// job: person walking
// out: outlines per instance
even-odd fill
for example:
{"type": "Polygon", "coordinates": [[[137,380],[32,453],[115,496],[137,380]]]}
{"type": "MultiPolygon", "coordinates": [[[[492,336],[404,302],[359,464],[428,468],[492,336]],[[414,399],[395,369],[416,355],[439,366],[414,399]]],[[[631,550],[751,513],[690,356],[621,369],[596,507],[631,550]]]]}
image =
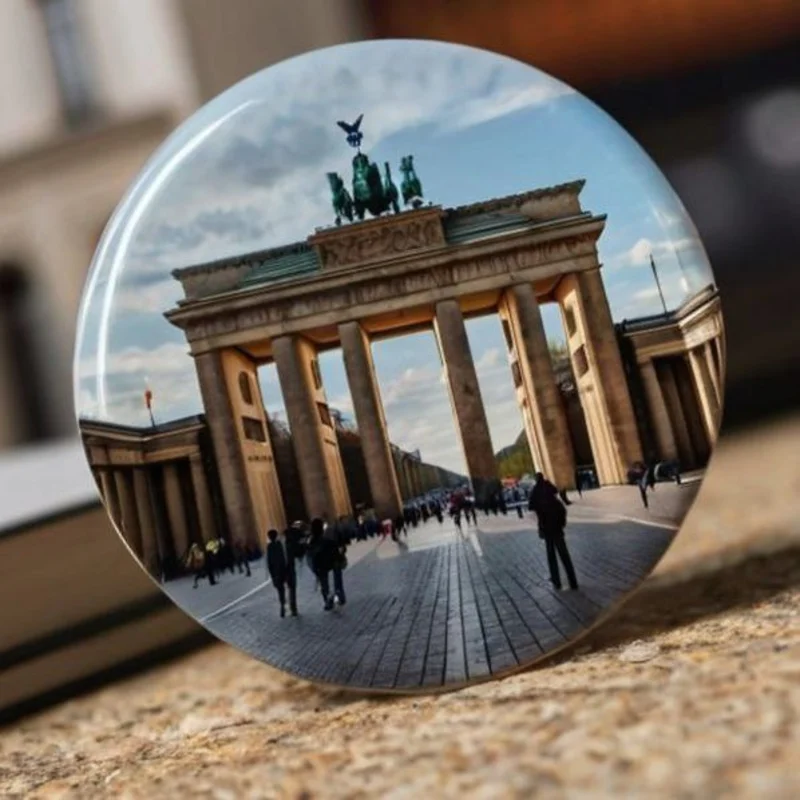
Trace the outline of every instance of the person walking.
{"type": "Polygon", "coordinates": [[[277,592],[280,604],[280,614],[281,618],[285,617],[286,595],[286,589],[289,588],[289,603],[292,616],[298,616],[296,589],[297,583],[296,574],[295,557],[290,546],[290,538],[286,533],[281,538],[277,530],[271,529],[268,533],[268,541],[266,558],[268,573],[277,592]]]}
{"type": "Polygon", "coordinates": [[[325,535],[324,524],[321,519],[315,518],[311,523],[309,554],[311,565],[319,583],[324,602],[324,610],[328,611],[333,609],[335,599],[342,605],[346,604],[346,599],[343,582],[343,571],[347,564],[343,546],[330,536],[325,535]],[[330,576],[333,572],[334,594],[330,590],[330,576]]]}
{"type": "Polygon", "coordinates": [[[191,569],[194,574],[193,588],[196,589],[199,581],[202,577],[207,577],[210,585],[215,585],[216,583],[213,573],[208,567],[208,560],[205,552],[197,543],[193,543],[187,552],[186,561],[187,566],[191,569]]]}
{"type": "Polygon", "coordinates": [[[545,542],[549,573],[551,582],[556,589],[560,590],[562,586],[558,562],[560,560],[564,568],[570,588],[575,591],[579,588],[574,566],[566,543],[565,530],[567,519],[567,511],[560,498],[558,489],[550,482],[545,479],[541,472],[537,474],[528,507],[537,514],[539,535],[545,542]]]}

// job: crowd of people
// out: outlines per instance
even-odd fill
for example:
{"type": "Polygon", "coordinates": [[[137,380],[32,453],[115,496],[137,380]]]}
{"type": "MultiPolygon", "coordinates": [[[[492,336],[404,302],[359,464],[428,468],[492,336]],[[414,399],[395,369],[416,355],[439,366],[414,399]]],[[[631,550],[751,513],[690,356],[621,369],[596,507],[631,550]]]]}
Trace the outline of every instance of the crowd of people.
{"type": "MultiPolygon", "coordinates": [[[[330,523],[318,518],[312,520],[309,526],[299,521],[282,532],[274,529],[269,531],[266,555],[267,570],[278,599],[280,617],[285,617],[288,609],[292,616],[298,616],[297,597],[298,567],[306,563],[312,572],[326,612],[346,604],[344,572],[347,566],[347,550],[352,541],[364,541],[377,537],[400,541],[400,537],[408,537],[410,531],[435,518],[441,525],[448,515],[460,531],[463,522],[477,526],[479,509],[487,515],[508,514],[507,504],[501,491],[490,495],[488,501],[480,506],[466,489],[445,492],[407,505],[395,519],[380,520],[374,513],[360,513],[354,518],[342,517],[330,523]]],[[[527,501],[529,509],[537,515],[540,536],[545,542],[551,582],[558,589],[562,589],[558,561],[562,562],[570,589],[578,589],[577,577],[565,542],[566,510],[562,493],[539,473],[528,497],[524,497],[522,492],[511,500],[527,501]]]]}
{"type": "MultiPolygon", "coordinates": [[[[353,541],[361,542],[378,537],[398,542],[410,532],[435,518],[441,526],[448,516],[459,532],[464,524],[478,526],[478,511],[487,515],[507,514],[512,507],[521,518],[525,507],[536,516],[539,536],[545,544],[550,581],[558,591],[562,588],[561,565],[570,589],[578,589],[577,575],[566,542],[567,506],[571,504],[564,490],[557,487],[538,471],[530,488],[519,486],[490,492],[479,504],[467,486],[452,490],[441,490],[406,504],[393,519],[380,519],[372,510],[360,510],[352,517],[343,516],[331,522],[316,517],[310,523],[296,522],[282,532],[270,530],[267,537],[266,560],[267,571],[278,597],[281,617],[298,614],[297,599],[298,569],[307,564],[314,578],[325,612],[346,604],[344,581],[348,548],[353,541]]],[[[214,586],[224,571],[252,575],[249,561],[263,553],[250,553],[220,537],[204,545],[192,544],[184,559],[184,564],[194,575],[194,589],[203,578],[214,586]]],[[[680,469],[676,464],[664,463],[656,465],[635,464],[628,480],[639,488],[643,502],[647,507],[647,491],[654,488],[656,480],[665,478],[680,483],[680,469]]],[[[578,481],[577,492],[582,495],[582,481],[578,481]]]]}
{"type": "Polygon", "coordinates": [[[220,575],[228,569],[232,574],[237,571],[250,577],[252,573],[249,564],[251,554],[237,543],[229,544],[223,537],[209,540],[204,547],[197,543],[193,543],[189,548],[183,559],[184,565],[194,576],[193,588],[197,588],[199,581],[204,578],[208,580],[209,585],[215,585],[220,575]]]}
{"type": "MultiPolygon", "coordinates": [[[[364,541],[378,537],[399,541],[413,530],[433,519],[442,525],[448,516],[459,531],[464,524],[477,526],[479,510],[486,515],[507,514],[509,504],[503,491],[492,492],[483,503],[477,503],[467,486],[459,489],[438,492],[407,504],[394,519],[379,519],[372,511],[362,511],[353,517],[341,517],[331,522],[317,517],[307,524],[297,521],[283,531],[271,530],[267,534],[266,567],[278,599],[281,617],[298,615],[297,597],[298,571],[305,563],[310,568],[326,612],[346,604],[344,572],[347,566],[347,549],[353,541],[364,541]]],[[[515,487],[507,498],[521,516],[524,503],[538,518],[539,535],[545,542],[551,581],[556,588],[561,588],[558,560],[563,564],[570,587],[577,588],[577,578],[565,543],[566,507],[569,502],[555,486],[538,473],[530,493],[515,487]]],[[[184,566],[194,574],[193,589],[204,579],[213,587],[225,571],[251,576],[250,560],[255,556],[239,545],[217,538],[202,545],[193,543],[184,557],[184,566]]]]}

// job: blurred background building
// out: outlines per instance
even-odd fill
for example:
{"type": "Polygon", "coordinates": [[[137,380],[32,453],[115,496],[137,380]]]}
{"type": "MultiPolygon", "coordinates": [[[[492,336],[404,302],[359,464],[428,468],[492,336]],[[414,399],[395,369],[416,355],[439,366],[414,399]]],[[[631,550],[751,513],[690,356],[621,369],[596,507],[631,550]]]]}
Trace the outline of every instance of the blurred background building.
{"type": "Polygon", "coordinates": [[[207,0],[5,0],[0,7],[0,449],[75,433],[71,385],[71,363],[76,315],[86,273],[103,228],[126,189],[148,157],[175,126],[199,105],[258,68],[308,49],[360,36],[359,19],[351,2],[311,0],[236,0],[232,3],[207,0]]]}
{"type": "Polygon", "coordinates": [[[682,197],[706,244],[719,286],[727,332],[727,387],[723,430],[798,407],[800,329],[795,323],[800,284],[800,4],[795,0],[508,0],[3,0],[0,4],[0,487],[1,602],[17,612],[0,630],[0,708],[23,708],[86,686],[124,664],[136,670],[178,641],[201,642],[197,627],[168,605],[111,533],[78,445],[72,407],[71,365],[77,307],[91,256],[108,218],[130,182],[166,135],[199,105],[259,68],[310,49],[371,36],[445,39],[495,50],[530,63],[575,86],[621,122],[659,164],[682,197]],[[8,513],[12,501],[43,474],[53,477],[17,515],[8,513]],[[58,484],[82,469],[87,481],[58,499],[58,484]],[[56,464],[30,457],[31,442],[55,449],[56,464]],[[66,438],[76,443],[65,448],[47,441],[66,438]],[[59,559],[38,558],[57,547],[59,559]]]}

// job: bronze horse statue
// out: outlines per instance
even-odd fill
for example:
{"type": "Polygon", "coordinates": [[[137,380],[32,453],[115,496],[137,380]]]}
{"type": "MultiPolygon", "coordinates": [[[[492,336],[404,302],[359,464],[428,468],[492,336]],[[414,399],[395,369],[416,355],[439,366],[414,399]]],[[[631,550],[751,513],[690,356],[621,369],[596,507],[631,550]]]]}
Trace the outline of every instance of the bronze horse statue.
{"type": "Polygon", "coordinates": [[[341,225],[342,215],[349,221],[352,222],[354,218],[354,206],[353,201],[349,193],[345,187],[342,178],[335,172],[327,173],[332,193],[332,203],[335,216],[335,222],[337,226],[341,225]]]}
{"type": "Polygon", "coordinates": [[[421,183],[415,171],[412,154],[402,157],[400,168],[404,177],[401,186],[404,204],[409,206],[409,202],[415,209],[422,205],[423,192],[421,183]]]}

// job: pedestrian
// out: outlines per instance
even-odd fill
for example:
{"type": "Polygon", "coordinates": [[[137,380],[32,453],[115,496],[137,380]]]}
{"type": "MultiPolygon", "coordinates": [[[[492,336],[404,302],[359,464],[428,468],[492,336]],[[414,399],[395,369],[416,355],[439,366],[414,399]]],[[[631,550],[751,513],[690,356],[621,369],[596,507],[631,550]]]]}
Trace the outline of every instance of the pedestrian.
{"type": "Polygon", "coordinates": [[[557,488],[543,477],[542,473],[537,473],[534,488],[531,493],[531,509],[537,514],[539,535],[545,542],[548,565],[551,583],[559,591],[562,587],[558,563],[560,558],[571,590],[578,590],[578,582],[573,563],[566,543],[565,530],[567,519],[567,511],[559,496],[557,488]]]}
{"type": "Polygon", "coordinates": [[[286,595],[286,589],[289,588],[289,596],[290,610],[293,617],[298,615],[296,591],[297,581],[296,577],[295,556],[290,545],[290,537],[287,532],[280,538],[277,530],[271,529],[268,533],[268,541],[266,558],[268,573],[277,592],[280,604],[280,614],[281,618],[285,617],[286,595]]]}
{"type": "Polygon", "coordinates": [[[205,550],[205,562],[207,572],[216,578],[218,573],[223,572],[220,562],[220,544],[218,539],[211,539],[206,543],[205,550]]]}
{"type": "Polygon", "coordinates": [[[328,611],[333,608],[335,599],[341,605],[345,604],[346,600],[343,582],[343,571],[347,564],[345,552],[341,544],[325,534],[323,521],[316,517],[311,523],[309,554],[311,565],[319,583],[324,602],[324,610],[328,611]],[[330,593],[330,576],[333,572],[334,594],[330,593]]]}
{"type": "Polygon", "coordinates": [[[366,522],[363,514],[359,514],[357,522],[357,537],[356,537],[358,541],[365,541],[368,535],[367,530],[366,522]]]}
{"type": "Polygon", "coordinates": [[[193,543],[189,549],[186,559],[186,564],[194,573],[194,577],[193,588],[196,589],[199,581],[202,577],[207,577],[210,585],[215,585],[216,581],[212,572],[208,567],[208,560],[204,551],[197,543],[193,543]]]}
{"type": "Polygon", "coordinates": [[[236,567],[240,575],[244,573],[248,578],[252,575],[249,563],[249,553],[247,547],[239,540],[235,539],[230,547],[231,571],[236,567]]]}

